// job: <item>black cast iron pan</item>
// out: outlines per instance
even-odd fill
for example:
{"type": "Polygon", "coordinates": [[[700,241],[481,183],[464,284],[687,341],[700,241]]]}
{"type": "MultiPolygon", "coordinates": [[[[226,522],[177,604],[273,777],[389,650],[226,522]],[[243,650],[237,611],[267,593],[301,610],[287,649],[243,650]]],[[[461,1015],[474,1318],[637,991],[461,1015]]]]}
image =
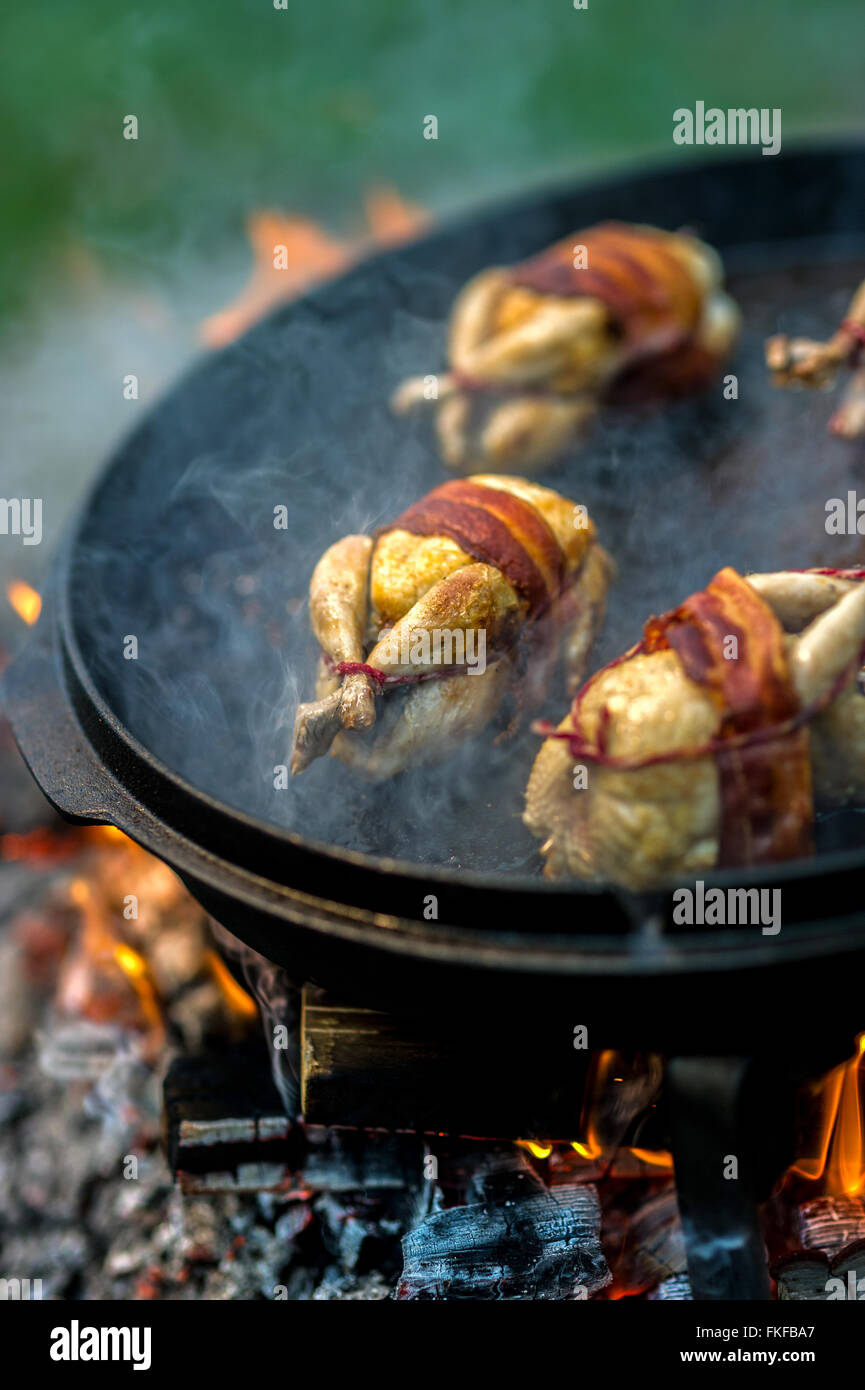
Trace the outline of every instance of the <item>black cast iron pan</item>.
{"type": "MultiPolygon", "coordinates": [[[[72,818],[114,823],[171,864],[224,926],[293,973],[399,1010],[465,1011],[592,1023],[596,1045],[609,1041],[708,1049],[767,1038],[804,998],[815,1026],[861,1027],[865,821],[853,811],[821,821],[815,860],[713,878],[719,885],[782,887],[783,930],[673,928],[670,893],[635,895],[542,881],[536,848],[520,823],[522,791],[537,744],[530,732],[503,746],[482,740],[444,765],[371,787],[328,758],[284,788],[276,770],[287,761],[293,706],[311,692],[315,655],[303,602],[311,568],[332,539],[383,522],[444,477],[426,428],[390,418],[386,399],[402,376],[443,367],[443,327],[455,292],[481,266],[512,262],[590,223],[611,217],[693,228],[722,251],[747,324],[737,358],[738,399],[714,393],[654,415],[606,413],[591,443],[540,478],[588,506],[621,568],[597,662],[630,645],[648,614],[672,606],[727,562],[746,570],[862,562],[859,538],[826,537],[825,501],[855,486],[865,454],[825,435],[826,398],[773,392],[762,365],[762,338],[778,328],[825,335],[865,271],[865,151],[838,148],[707,163],[531,194],[372,261],[273,315],[233,346],[199,364],[121,448],[93,487],[55,565],[44,616],[6,680],[7,709],[24,754],[50,800],[72,818]]],[[[546,712],[560,715],[565,701],[558,691],[546,712]]]]}

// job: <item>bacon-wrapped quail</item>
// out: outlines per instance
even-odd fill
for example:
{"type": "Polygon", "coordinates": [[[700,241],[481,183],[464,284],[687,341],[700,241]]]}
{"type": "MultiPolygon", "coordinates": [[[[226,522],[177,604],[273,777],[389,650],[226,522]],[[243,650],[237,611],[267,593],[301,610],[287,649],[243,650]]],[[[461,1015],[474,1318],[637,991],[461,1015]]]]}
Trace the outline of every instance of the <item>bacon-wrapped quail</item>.
{"type": "Polygon", "coordinates": [[[823,388],[832,387],[843,368],[852,369],[840,406],[829,421],[829,431],[843,438],[854,438],[865,435],[865,365],[861,364],[865,343],[865,281],[854,294],[843,320],[832,337],[823,342],[801,337],[790,338],[785,335],[775,335],[766,341],[766,363],[772,372],[774,384],[781,386],[794,385],[823,388]]]}
{"type": "Polygon", "coordinates": [[[602,397],[614,391],[627,399],[665,398],[704,388],[730,351],[738,330],[739,312],[722,287],[722,268],[716,252],[693,236],[611,221],[583,231],[513,268],[491,268],[474,277],[461,292],[452,311],[448,345],[450,371],[444,376],[407,379],[392,397],[397,413],[432,402],[442,458],[453,471],[464,472],[483,466],[502,471],[536,470],[576,440],[595,413],[602,397]]]}
{"type": "Polygon", "coordinates": [[[440,485],[374,536],[350,535],[332,545],[316,566],[310,585],[310,622],[322,649],[316,701],[297,708],[291,769],[297,773],[328,751],[369,777],[386,778],[412,766],[443,759],[492,720],[509,695],[520,712],[544,697],[561,646],[572,689],[581,677],[591,643],[603,616],[611,566],[584,508],[547,489],[520,478],[484,475],[440,485]]]}
{"type": "Polygon", "coordinates": [[[865,637],[865,571],[811,571],[742,576],[728,567],[676,610],[648,621],[640,644],[586,682],[558,729],[550,729],[535,762],[527,788],[526,824],[543,843],[547,875],[607,881],[635,890],[650,890],[671,878],[697,875],[718,866],[768,863],[811,853],[814,805],[865,801],[865,701],[857,682],[865,637]]]}

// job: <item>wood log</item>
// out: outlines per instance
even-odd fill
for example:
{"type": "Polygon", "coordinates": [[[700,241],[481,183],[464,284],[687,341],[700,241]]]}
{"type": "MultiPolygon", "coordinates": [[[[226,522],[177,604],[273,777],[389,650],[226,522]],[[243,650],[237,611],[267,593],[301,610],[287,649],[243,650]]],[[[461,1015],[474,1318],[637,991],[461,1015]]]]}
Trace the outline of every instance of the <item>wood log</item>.
{"type": "Polygon", "coordinates": [[[170,1164],[184,1191],[252,1190],[282,1188],[294,1166],[299,1137],[293,1134],[271,1079],[269,1060],[263,1042],[256,1037],[233,1049],[189,1057],[178,1057],[173,1061],[163,1083],[164,1138],[170,1164]]]}
{"type": "Polygon", "coordinates": [[[522,1153],[514,1149],[508,1153],[494,1150],[478,1156],[466,1190],[473,1199],[466,1204],[435,1211],[402,1240],[404,1268],[397,1290],[398,1300],[580,1300],[600,1291],[611,1281],[600,1240],[600,1205],[595,1187],[584,1183],[548,1190],[522,1153]]]}
{"type": "Polygon", "coordinates": [[[311,985],[303,991],[301,1043],[301,1110],[308,1123],[498,1139],[580,1139],[580,1117],[590,1059],[590,1052],[574,1050],[572,1038],[508,1026],[498,1030],[459,1032],[445,1021],[435,1026],[340,1001],[311,985]]]}
{"type": "Polygon", "coordinates": [[[653,1288],[669,1278],[685,1273],[687,1265],[684,1236],[674,1186],[670,1184],[647,1195],[644,1188],[637,1206],[633,1209],[634,1192],[625,1193],[629,1207],[615,1203],[605,1206],[603,1222],[604,1243],[616,1292],[620,1296],[637,1294],[653,1288]]]}
{"type": "Polygon", "coordinates": [[[779,1301],[822,1301],[826,1299],[826,1285],[830,1271],[830,1261],[825,1252],[818,1250],[800,1250],[784,1257],[773,1266],[772,1274],[776,1281],[776,1296],[779,1301]]]}
{"type": "Polygon", "coordinates": [[[777,1283],[777,1298],[783,1301],[832,1301],[838,1298],[858,1298],[858,1281],[865,1278],[865,1198],[853,1196],[822,1196],[801,1204],[796,1210],[795,1229],[802,1248],[787,1254],[776,1262],[772,1271],[777,1283]]]}
{"type": "Polygon", "coordinates": [[[802,1203],[797,1210],[797,1233],[803,1248],[824,1250],[830,1257],[852,1242],[865,1238],[865,1198],[858,1196],[824,1196],[802,1203]]]}
{"type": "Polygon", "coordinates": [[[830,1291],[833,1300],[843,1298],[853,1301],[865,1301],[865,1239],[859,1239],[848,1244],[832,1258],[830,1266],[830,1278],[836,1281],[830,1291]]]}

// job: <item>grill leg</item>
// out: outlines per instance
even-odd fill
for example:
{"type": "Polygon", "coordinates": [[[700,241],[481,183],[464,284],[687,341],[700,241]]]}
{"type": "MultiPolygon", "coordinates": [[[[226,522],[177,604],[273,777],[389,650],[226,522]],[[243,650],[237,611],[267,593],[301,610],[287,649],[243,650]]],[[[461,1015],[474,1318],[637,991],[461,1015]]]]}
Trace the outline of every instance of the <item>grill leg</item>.
{"type": "Polygon", "coordinates": [[[758,1126],[755,1116],[747,1116],[743,1093],[751,1064],[749,1058],[673,1058],[667,1062],[665,1087],[680,1212],[685,1235],[689,1276],[694,1300],[769,1300],[770,1287],[765,1250],[758,1219],[758,1126]]]}

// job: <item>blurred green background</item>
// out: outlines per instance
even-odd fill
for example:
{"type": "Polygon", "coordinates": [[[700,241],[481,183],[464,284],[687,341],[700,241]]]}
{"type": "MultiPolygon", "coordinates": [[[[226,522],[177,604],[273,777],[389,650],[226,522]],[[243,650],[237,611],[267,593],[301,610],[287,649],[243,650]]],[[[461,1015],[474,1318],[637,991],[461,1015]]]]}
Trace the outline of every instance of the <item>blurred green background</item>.
{"type": "Polygon", "coordinates": [[[0,101],[3,144],[0,304],[14,304],[62,260],[63,246],[85,244],[105,263],[149,276],[180,249],[201,258],[242,239],[243,214],[252,206],[268,205],[316,213],[343,229],[356,214],[361,190],[374,181],[389,181],[410,198],[445,210],[565,169],[578,171],[651,153],[672,154],[672,111],[694,103],[782,107],[784,136],[862,128],[865,7],[860,0],[726,0],[591,0],[578,11],[569,0],[289,0],[284,11],[266,0],[159,0],[135,6],[116,0],[8,0],[0,26],[4,73],[0,101]],[[132,112],[141,124],[137,143],[121,138],[122,117],[132,112]],[[422,118],[439,117],[439,141],[422,139],[422,118]]]}
{"type": "Polygon", "coordinates": [[[268,0],[153,0],[136,6],[119,0],[7,0],[0,16],[0,139],[0,495],[44,497],[44,544],[31,548],[8,536],[0,548],[0,644],[19,641],[21,624],[2,599],[3,584],[15,574],[38,585],[64,523],[117,438],[130,430],[202,346],[207,321],[242,293],[253,263],[244,223],[251,209],[270,209],[316,217],[338,241],[367,234],[363,192],[384,184],[440,216],[553,177],[655,159],[725,158],[725,151],[673,146],[673,110],[696,103],[782,108],[783,139],[862,130],[865,8],[861,0],[590,0],[582,11],[567,0],[290,0],[282,10],[268,0]],[[139,120],[138,141],[123,139],[123,118],[133,113],[139,120]],[[139,396],[128,400],[122,385],[128,372],[139,378],[139,396]],[[424,116],[438,118],[438,140],[423,139],[424,116]]]}

